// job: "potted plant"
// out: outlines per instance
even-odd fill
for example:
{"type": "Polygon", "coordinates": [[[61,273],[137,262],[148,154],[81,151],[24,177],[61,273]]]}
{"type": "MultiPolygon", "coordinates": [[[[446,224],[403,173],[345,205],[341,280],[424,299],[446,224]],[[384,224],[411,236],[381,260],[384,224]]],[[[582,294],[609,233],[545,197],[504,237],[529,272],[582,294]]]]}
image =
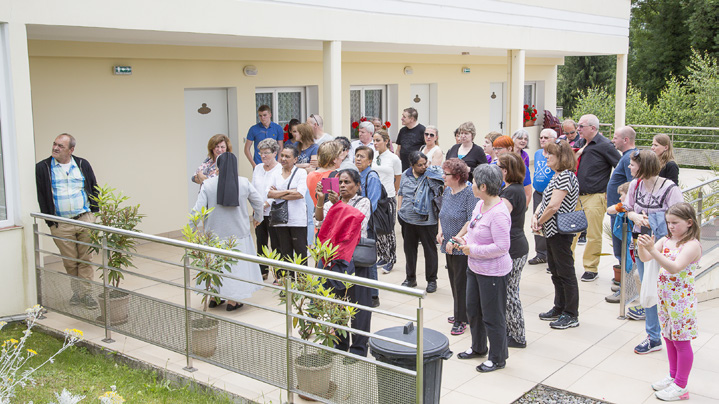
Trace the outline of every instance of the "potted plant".
{"type": "MultiPolygon", "coordinates": [[[[232,264],[236,263],[235,259],[228,257],[196,250],[187,250],[183,258],[188,257],[192,266],[203,268],[207,271],[198,271],[194,278],[197,285],[202,285],[205,291],[218,294],[222,283],[222,274],[225,270],[230,271],[232,264]]],[[[223,240],[207,229],[205,225],[208,217],[215,208],[202,207],[201,212],[193,211],[189,216],[190,222],[182,228],[183,238],[188,242],[230,251],[236,251],[236,239],[232,237],[223,240]]],[[[191,326],[192,332],[192,349],[194,354],[204,357],[209,357],[215,354],[217,343],[219,324],[218,320],[207,317],[192,320],[191,326]]],[[[203,293],[202,301],[204,313],[208,310],[209,299],[215,299],[216,303],[220,304],[220,298],[203,293]]]]}
{"type": "Polygon", "coordinates": [[[534,126],[535,123],[537,118],[537,110],[534,105],[528,106],[530,105],[525,104],[524,106],[524,110],[523,114],[524,118],[524,127],[534,126]]]}
{"type": "MultiPolygon", "coordinates": [[[[101,186],[95,186],[98,192],[97,196],[90,196],[91,200],[97,204],[99,210],[95,215],[98,224],[119,229],[137,231],[137,227],[145,216],[139,213],[139,205],[121,206],[130,198],[107,185],[101,186]]],[[[136,239],[132,237],[115,233],[108,233],[94,230],[89,233],[92,244],[102,244],[103,238],[107,237],[107,260],[108,268],[106,281],[115,288],[119,288],[120,282],[125,277],[118,269],[133,267],[131,251],[135,251],[136,239]]],[[[118,325],[127,322],[129,317],[129,293],[114,289],[109,292],[109,304],[104,304],[105,294],[101,293],[99,297],[102,314],[96,320],[103,323],[107,314],[110,325],[118,325]]],[[[100,247],[91,247],[90,251],[99,252],[100,247]]],[[[104,279],[104,273],[99,276],[104,279]]]]}
{"type": "MultiPolygon", "coordinates": [[[[304,346],[302,352],[295,360],[295,366],[299,390],[329,399],[334,393],[336,386],[330,379],[333,361],[331,354],[325,350],[313,351],[304,346]]],[[[316,299],[304,295],[293,293],[287,294],[280,290],[280,304],[287,304],[288,298],[292,309],[296,314],[333,324],[347,326],[357,312],[357,308],[339,303],[316,299]]],[[[337,291],[328,284],[325,278],[308,274],[296,274],[296,277],[288,276],[276,276],[283,287],[288,286],[293,290],[348,302],[347,292],[353,284],[343,282],[344,291],[337,291]]],[[[299,318],[293,318],[293,325],[302,339],[307,340],[314,334],[314,342],[333,348],[341,336],[348,336],[346,331],[327,325],[299,318]]],[[[322,243],[316,238],[314,245],[309,247],[309,254],[316,263],[325,263],[325,269],[337,254],[337,249],[328,241],[322,243]]],[[[279,253],[264,246],[263,255],[268,258],[278,260],[282,257],[279,253]]],[[[305,264],[306,258],[295,255],[289,261],[299,265],[305,264]]],[[[276,275],[277,268],[270,268],[276,275]]]]}

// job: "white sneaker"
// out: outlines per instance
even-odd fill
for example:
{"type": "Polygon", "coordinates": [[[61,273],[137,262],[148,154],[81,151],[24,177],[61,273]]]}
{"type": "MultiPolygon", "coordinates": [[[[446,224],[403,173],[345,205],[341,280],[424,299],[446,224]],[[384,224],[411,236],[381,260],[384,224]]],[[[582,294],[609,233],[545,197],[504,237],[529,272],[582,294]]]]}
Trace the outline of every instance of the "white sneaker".
{"type": "Polygon", "coordinates": [[[670,386],[674,381],[674,380],[675,379],[668,375],[666,377],[661,380],[655,382],[650,386],[656,391],[658,391],[663,390],[670,386]]]}
{"type": "Polygon", "coordinates": [[[655,396],[659,399],[665,401],[672,401],[685,400],[689,399],[689,394],[687,388],[682,388],[672,382],[668,387],[660,391],[655,391],[655,396]]]}

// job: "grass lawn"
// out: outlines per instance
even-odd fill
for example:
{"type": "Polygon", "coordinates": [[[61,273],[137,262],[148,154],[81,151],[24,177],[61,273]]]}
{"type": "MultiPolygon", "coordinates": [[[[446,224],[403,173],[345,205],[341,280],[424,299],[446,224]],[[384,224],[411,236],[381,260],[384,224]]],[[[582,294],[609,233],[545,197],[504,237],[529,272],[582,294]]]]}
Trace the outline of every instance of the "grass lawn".
{"type": "MultiPolygon", "coordinates": [[[[118,393],[129,403],[232,403],[233,401],[227,396],[216,393],[193,389],[188,386],[178,387],[171,384],[166,380],[160,380],[156,371],[133,369],[123,364],[116,363],[111,357],[91,354],[86,348],[74,346],[57,356],[55,362],[47,364],[33,375],[36,381],[36,385],[16,389],[16,397],[10,402],[21,403],[33,401],[37,404],[55,402],[54,392],[60,393],[65,388],[74,395],[83,395],[87,397],[80,403],[99,403],[98,397],[110,390],[110,386],[115,385],[118,393]]],[[[38,355],[27,362],[31,366],[37,366],[62,347],[62,341],[38,331],[38,328],[33,328],[33,333],[24,347],[37,351],[38,355]]],[[[8,324],[0,333],[0,342],[10,338],[21,339],[25,324],[8,324]]]]}

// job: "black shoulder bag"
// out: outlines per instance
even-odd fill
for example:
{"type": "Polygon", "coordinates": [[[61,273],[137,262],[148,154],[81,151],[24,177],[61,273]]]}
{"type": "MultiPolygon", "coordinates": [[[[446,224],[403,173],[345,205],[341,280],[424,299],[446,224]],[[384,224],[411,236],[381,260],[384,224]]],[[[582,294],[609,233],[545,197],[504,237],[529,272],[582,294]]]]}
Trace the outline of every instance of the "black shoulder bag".
{"type": "MultiPolygon", "coordinates": [[[[289,219],[288,208],[288,200],[282,200],[279,202],[273,202],[271,206],[269,217],[270,226],[275,226],[285,224],[287,224],[289,219]]],[[[288,182],[287,189],[291,186],[291,183],[296,172],[299,168],[295,168],[290,177],[288,182]]]]}

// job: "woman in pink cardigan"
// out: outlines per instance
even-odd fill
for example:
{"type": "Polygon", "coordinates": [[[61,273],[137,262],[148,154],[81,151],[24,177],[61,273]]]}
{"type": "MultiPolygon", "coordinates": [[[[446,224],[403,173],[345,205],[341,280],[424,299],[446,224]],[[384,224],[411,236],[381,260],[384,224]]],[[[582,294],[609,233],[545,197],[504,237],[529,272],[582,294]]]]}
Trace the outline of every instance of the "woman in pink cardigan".
{"type": "Polygon", "coordinates": [[[472,218],[453,239],[468,257],[467,286],[466,300],[468,317],[472,339],[472,345],[468,350],[457,355],[458,359],[470,359],[484,356],[489,354],[488,359],[476,368],[478,372],[489,372],[504,368],[508,356],[506,318],[507,284],[512,267],[512,261],[509,254],[511,218],[508,209],[499,196],[502,180],[501,170],[495,165],[485,165],[477,166],[473,173],[474,177],[473,192],[480,200],[473,211],[472,218]]]}

